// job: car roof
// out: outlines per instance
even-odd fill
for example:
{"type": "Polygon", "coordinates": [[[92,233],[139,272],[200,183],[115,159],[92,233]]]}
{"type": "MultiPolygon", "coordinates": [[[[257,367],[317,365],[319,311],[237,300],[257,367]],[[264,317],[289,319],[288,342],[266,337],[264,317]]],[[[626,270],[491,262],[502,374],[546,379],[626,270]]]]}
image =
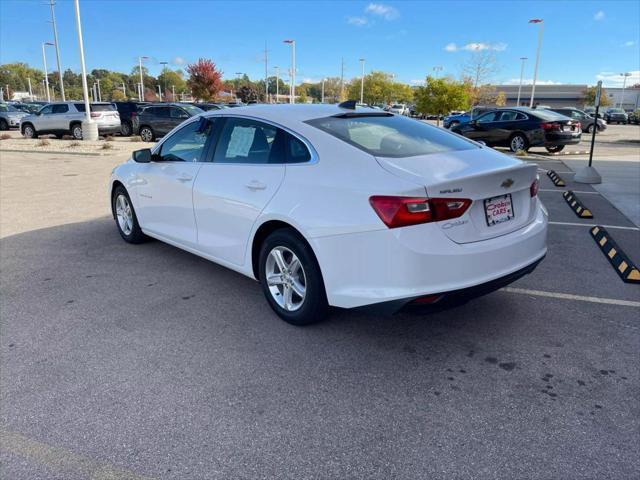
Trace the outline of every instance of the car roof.
{"type": "MultiPolygon", "coordinates": [[[[317,118],[321,118],[348,112],[353,111],[348,109],[341,108],[336,104],[255,104],[250,106],[244,106],[225,110],[209,111],[203,114],[203,116],[236,115],[243,115],[254,117],[262,118],[284,124],[292,122],[303,122],[317,118]]],[[[377,110],[366,107],[356,107],[355,112],[370,112],[377,110]]]]}

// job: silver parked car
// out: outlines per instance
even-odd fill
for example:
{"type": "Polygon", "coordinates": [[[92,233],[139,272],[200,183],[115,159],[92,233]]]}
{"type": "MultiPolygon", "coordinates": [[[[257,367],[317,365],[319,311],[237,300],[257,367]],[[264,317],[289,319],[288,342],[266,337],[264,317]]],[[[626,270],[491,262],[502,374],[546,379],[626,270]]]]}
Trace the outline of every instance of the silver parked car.
{"type": "Polygon", "coordinates": [[[18,128],[20,124],[20,120],[29,114],[16,108],[12,105],[5,103],[0,103],[0,130],[7,130],[13,127],[18,128]]]}
{"type": "MultiPolygon", "coordinates": [[[[23,135],[28,138],[36,138],[40,135],[52,134],[60,138],[64,135],[70,135],[79,140],[82,139],[82,122],[85,117],[85,104],[81,102],[55,102],[44,106],[37,113],[23,117],[20,123],[20,129],[23,135]]],[[[112,135],[120,132],[121,124],[119,114],[112,103],[94,103],[90,104],[91,118],[97,123],[99,135],[112,135]]]]}

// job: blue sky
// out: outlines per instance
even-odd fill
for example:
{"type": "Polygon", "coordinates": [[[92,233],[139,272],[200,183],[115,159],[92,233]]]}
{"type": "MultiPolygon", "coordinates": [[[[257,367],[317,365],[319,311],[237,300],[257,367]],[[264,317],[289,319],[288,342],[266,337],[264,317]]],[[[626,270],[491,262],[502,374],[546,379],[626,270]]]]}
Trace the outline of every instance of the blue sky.
{"type": "MultiPolygon", "coordinates": [[[[264,78],[264,47],[266,41],[269,54],[270,75],[277,64],[283,73],[290,65],[290,49],[281,42],[289,37],[297,42],[297,80],[317,80],[325,76],[339,76],[341,57],[345,60],[345,78],[352,78],[360,74],[359,58],[366,58],[365,71],[382,70],[395,74],[396,79],[409,83],[418,83],[437,66],[443,66],[442,73],[458,77],[471,48],[485,48],[494,50],[500,68],[492,81],[499,83],[518,82],[521,56],[529,57],[524,79],[532,79],[538,26],[526,23],[532,18],[544,18],[545,27],[538,80],[543,83],[593,83],[602,78],[606,86],[619,86],[621,71],[634,72],[628,83],[640,83],[640,1],[444,1],[402,2],[332,1],[280,2],[273,0],[260,2],[80,0],[87,69],[102,68],[130,72],[139,55],[149,56],[150,73],[157,74],[161,68],[160,61],[167,61],[180,68],[200,57],[212,58],[229,78],[242,71],[252,78],[264,78]]],[[[52,40],[48,7],[43,0],[0,0],[0,63],[20,61],[42,68],[41,42],[52,40]]],[[[56,13],[63,68],[80,69],[73,3],[69,0],[57,0],[56,13]]],[[[55,66],[54,50],[48,49],[48,66],[55,66]]]]}

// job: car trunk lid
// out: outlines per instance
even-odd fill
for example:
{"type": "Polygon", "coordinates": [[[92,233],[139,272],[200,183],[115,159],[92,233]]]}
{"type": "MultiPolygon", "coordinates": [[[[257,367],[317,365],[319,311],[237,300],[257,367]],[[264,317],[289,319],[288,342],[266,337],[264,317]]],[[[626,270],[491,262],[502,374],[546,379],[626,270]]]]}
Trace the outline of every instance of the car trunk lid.
{"type": "Polygon", "coordinates": [[[523,227],[533,221],[535,214],[535,198],[531,198],[530,189],[537,175],[537,166],[528,164],[488,148],[476,149],[400,158],[377,157],[379,164],[389,172],[411,181],[418,182],[425,186],[428,198],[470,199],[472,203],[465,213],[458,218],[437,222],[442,231],[452,240],[457,243],[467,243],[485,240],[509,233],[523,227]],[[512,218],[505,220],[506,215],[498,216],[494,213],[508,204],[510,199],[512,218]]]}

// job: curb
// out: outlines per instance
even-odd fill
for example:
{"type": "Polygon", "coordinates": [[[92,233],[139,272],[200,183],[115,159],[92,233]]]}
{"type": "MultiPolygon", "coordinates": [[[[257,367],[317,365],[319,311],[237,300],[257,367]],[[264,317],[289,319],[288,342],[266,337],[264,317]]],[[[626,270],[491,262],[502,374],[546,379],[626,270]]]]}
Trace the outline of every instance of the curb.
{"type": "Polygon", "coordinates": [[[586,208],[574,193],[573,191],[569,190],[563,193],[563,196],[566,202],[569,206],[579,218],[593,218],[593,214],[590,210],[586,208]]]}
{"type": "Polygon", "coordinates": [[[591,235],[603,253],[607,258],[618,274],[625,283],[636,283],[640,284],[640,272],[627,255],[622,251],[614,240],[610,236],[607,230],[601,226],[596,226],[589,230],[591,235]]]}
{"type": "Polygon", "coordinates": [[[558,187],[562,187],[567,186],[560,176],[559,178],[558,174],[553,170],[547,170],[547,175],[551,180],[554,184],[554,185],[558,187]]]}

